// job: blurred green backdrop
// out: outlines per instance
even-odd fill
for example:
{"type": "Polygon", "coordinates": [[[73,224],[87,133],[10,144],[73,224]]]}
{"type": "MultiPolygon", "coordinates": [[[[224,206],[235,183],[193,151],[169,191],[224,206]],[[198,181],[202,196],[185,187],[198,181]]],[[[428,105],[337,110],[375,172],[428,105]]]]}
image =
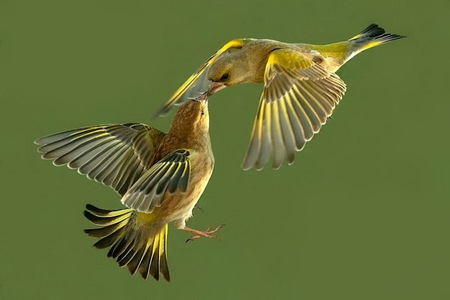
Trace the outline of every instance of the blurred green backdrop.
{"type": "Polygon", "coordinates": [[[2,206],[0,256],[0,299],[372,299],[450,299],[449,184],[450,152],[448,115],[450,104],[447,90],[449,62],[447,54],[450,4],[448,0],[420,1],[329,1],[274,1],[262,3],[239,1],[193,1],[175,2],[90,0],[70,1],[24,1],[0,0],[0,78],[2,154],[0,160],[2,191],[2,206]],[[245,172],[239,168],[247,144],[261,89],[261,85],[245,85],[224,90],[211,99],[211,132],[216,161],[215,172],[200,202],[205,212],[196,211],[189,225],[199,229],[223,223],[228,224],[220,233],[221,241],[202,239],[185,245],[188,234],[170,227],[169,254],[172,282],[145,281],[121,268],[102,251],[90,247],[94,241],[81,231],[92,225],[81,215],[86,202],[106,208],[120,208],[119,198],[113,191],[85,178],[66,168],[57,168],[39,158],[32,140],[43,135],[87,125],[115,122],[142,122],[167,130],[173,115],[149,123],[152,114],[198,66],[227,41],[239,37],[270,38],[290,42],[326,43],[348,39],[373,22],[377,22],[391,32],[407,35],[407,39],[367,51],[354,59],[338,72],[348,85],[348,91],[331,120],[297,157],[295,165],[277,171],[245,172]]]}

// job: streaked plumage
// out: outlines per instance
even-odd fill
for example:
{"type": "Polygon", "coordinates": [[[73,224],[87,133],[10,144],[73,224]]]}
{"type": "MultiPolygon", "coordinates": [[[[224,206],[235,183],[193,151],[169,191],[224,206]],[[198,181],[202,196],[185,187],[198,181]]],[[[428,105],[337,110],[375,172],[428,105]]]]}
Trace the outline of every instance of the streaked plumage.
{"type": "Polygon", "coordinates": [[[390,34],[376,24],[372,24],[359,34],[347,41],[325,45],[293,44],[263,39],[237,39],[229,42],[218,51],[185,82],[155,115],[163,115],[174,105],[180,105],[188,99],[204,94],[210,95],[226,87],[244,83],[264,83],[264,86],[248,149],[242,165],[243,169],[255,168],[260,171],[273,156],[273,169],[278,169],[286,158],[289,164],[293,163],[296,151],[302,150],[306,143],[321,129],[346,91],[346,84],[335,72],[344,64],[359,52],[404,37],[396,34],[390,34]]]}
{"type": "Polygon", "coordinates": [[[118,210],[103,210],[90,205],[86,207],[85,216],[100,228],[85,230],[89,235],[101,239],[94,245],[98,248],[110,248],[108,256],[116,259],[120,266],[127,266],[133,275],[138,270],[144,279],[151,275],[158,280],[161,273],[168,282],[170,278],[167,262],[167,241],[168,223],[174,221],[176,228],[194,232],[196,236],[215,237],[211,234],[218,230],[199,231],[185,226],[186,220],[192,216],[192,210],[203,192],[213,171],[214,161],[209,135],[209,115],[207,107],[207,100],[192,100],[184,104],[175,115],[170,131],[166,134],[147,125],[135,123],[102,125],[86,127],[55,134],[38,139],[35,144],[40,145],[39,151],[43,153],[42,158],[52,160],[56,166],[65,165],[92,179],[111,187],[122,196],[121,202],[129,208],[118,210]]]}

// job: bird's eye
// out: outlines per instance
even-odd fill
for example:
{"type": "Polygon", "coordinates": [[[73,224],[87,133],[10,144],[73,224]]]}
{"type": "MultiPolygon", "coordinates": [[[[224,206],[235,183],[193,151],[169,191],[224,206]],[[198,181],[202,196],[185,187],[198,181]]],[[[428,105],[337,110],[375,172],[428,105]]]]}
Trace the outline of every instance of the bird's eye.
{"type": "Polygon", "coordinates": [[[229,77],[229,73],[225,73],[221,76],[220,81],[224,81],[228,79],[229,77]]]}
{"type": "Polygon", "coordinates": [[[204,110],[201,110],[200,114],[201,112],[201,115],[203,115],[205,114],[204,110]]]}

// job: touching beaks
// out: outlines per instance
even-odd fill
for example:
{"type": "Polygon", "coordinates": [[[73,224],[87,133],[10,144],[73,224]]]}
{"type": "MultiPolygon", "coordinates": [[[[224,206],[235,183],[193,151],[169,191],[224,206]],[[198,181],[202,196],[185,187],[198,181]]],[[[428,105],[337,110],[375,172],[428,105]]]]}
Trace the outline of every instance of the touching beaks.
{"type": "Polygon", "coordinates": [[[203,101],[207,101],[208,99],[208,93],[207,91],[200,94],[200,95],[195,98],[189,98],[192,100],[199,102],[203,101]]]}
{"type": "Polygon", "coordinates": [[[209,96],[210,96],[223,89],[228,86],[221,82],[210,81],[210,86],[209,84],[208,90],[202,93],[198,96],[194,98],[189,98],[192,100],[200,102],[203,101],[207,101],[209,96]]]}
{"type": "Polygon", "coordinates": [[[223,82],[213,81],[211,81],[207,92],[208,95],[212,95],[221,90],[227,87],[223,82]]]}

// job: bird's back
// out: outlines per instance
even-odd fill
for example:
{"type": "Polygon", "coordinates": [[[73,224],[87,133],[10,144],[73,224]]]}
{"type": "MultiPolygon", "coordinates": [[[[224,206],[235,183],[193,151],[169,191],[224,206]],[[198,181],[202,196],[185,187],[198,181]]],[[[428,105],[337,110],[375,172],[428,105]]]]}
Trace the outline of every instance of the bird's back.
{"type": "Polygon", "coordinates": [[[254,78],[250,81],[255,82],[263,82],[265,69],[269,56],[274,50],[281,49],[290,49],[298,51],[304,54],[310,59],[323,66],[328,72],[336,72],[339,67],[345,62],[348,56],[349,46],[349,42],[347,41],[323,45],[318,45],[299,43],[286,43],[278,41],[266,39],[258,39],[249,43],[244,46],[240,55],[247,63],[249,69],[253,70],[254,78]]]}
{"type": "Polygon", "coordinates": [[[298,49],[308,55],[311,55],[311,59],[322,66],[328,71],[333,73],[337,71],[346,61],[348,56],[350,46],[348,41],[339,42],[325,45],[303,44],[295,44],[296,49],[298,49]]]}

